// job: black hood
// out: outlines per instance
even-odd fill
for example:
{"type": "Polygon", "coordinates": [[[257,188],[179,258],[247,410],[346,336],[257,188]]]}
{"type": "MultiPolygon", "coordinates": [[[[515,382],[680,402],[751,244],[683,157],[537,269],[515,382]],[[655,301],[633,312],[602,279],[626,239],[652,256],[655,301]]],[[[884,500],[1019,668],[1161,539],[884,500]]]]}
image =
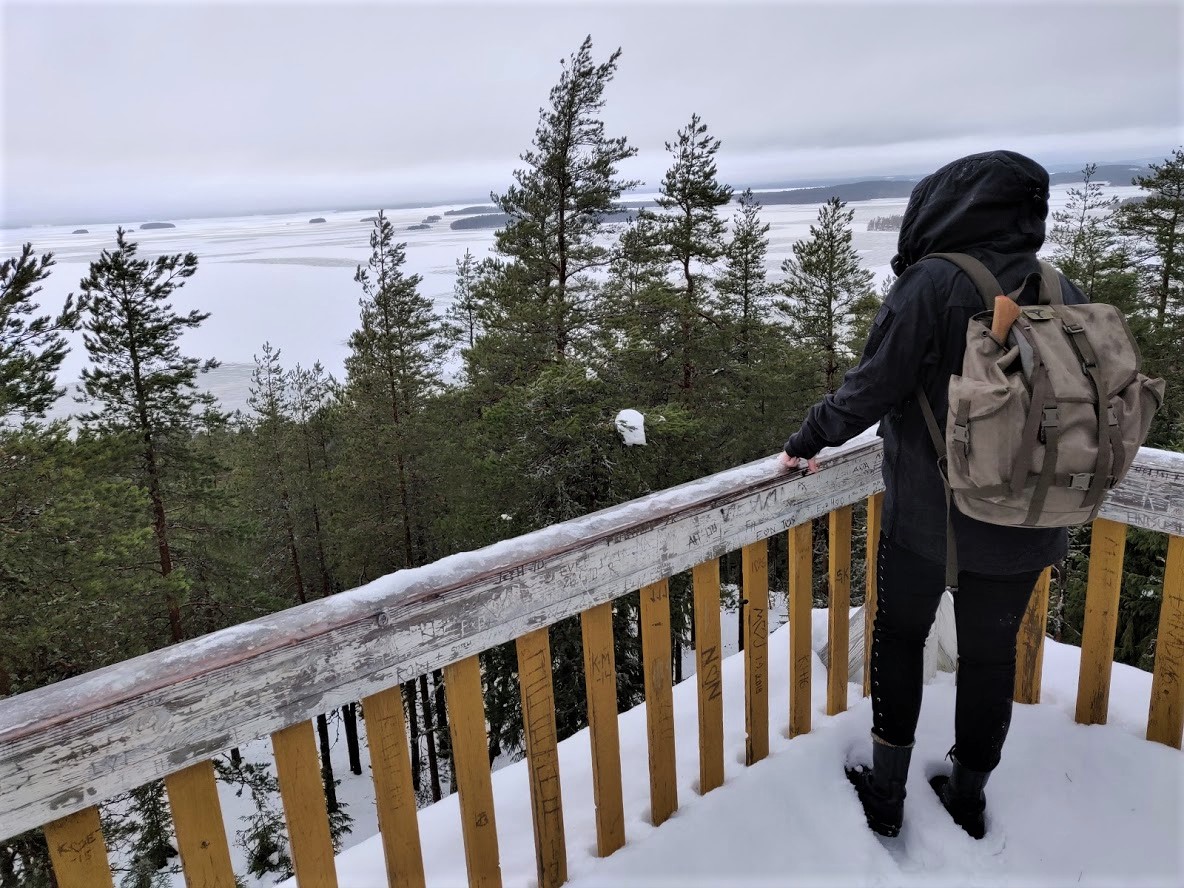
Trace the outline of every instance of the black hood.
{"type": "Polygon", "coordinates": [[[893,271],[898,275],[925,255],[935,252],[959,252],[973,249],[1004,253],[1035,253],[1043,246],[1048,209],[1049,175],[1042,166],[1029,158],[1011,151],[993,151],[964,157],[948,164],[920,181],[911,193],[900,231],[897,254],[892,261],[893,271]]]}

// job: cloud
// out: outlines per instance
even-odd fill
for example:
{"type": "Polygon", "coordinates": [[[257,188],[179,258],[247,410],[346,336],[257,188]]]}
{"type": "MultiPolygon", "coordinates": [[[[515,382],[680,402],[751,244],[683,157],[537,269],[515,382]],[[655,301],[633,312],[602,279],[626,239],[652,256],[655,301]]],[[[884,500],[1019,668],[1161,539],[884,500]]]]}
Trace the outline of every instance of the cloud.
{"type": "Polygon", "coordinates": [[[662,170],[662,144],[696,111],[724,143],[720,167],[764,178],[807,178],[829,174],[907,171],[899,165],[938,163],[947,145],[1037,144],[1080,160],[1167,154],[1182,135],[1179,4],[828,3],[824,4],[316,4],[256,2],[146,5],[9,3],[3,32],[3,224],[343,204],[377,205],[431,197],[480,196],[505,182],[533,133],[537,111],[559,71],[559,62],[590,32],[600,58],[619,45],[625,50],[604,111],[609,132],[628,135],[651,182],[662,170]]]}

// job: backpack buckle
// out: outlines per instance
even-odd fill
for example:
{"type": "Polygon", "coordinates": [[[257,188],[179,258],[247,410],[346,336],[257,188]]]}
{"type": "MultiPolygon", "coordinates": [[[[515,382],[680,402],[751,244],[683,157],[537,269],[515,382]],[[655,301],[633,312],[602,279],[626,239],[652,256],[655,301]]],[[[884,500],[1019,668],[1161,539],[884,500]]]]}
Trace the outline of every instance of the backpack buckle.
{"type": "Polygon", "coordinates": [[[1043,407],[1042,412],[1041,428],[1056,428],[1059,424],[1058,408],[1054,406],[1052,407],[1043,407]]]}
{"type": "Polygon", "coordinates": [[[1064,328],[1066,332],[1072,335],[1084,334],[1085,330],[1082,325],[1075,323],[1064,322],[1064,328]]]}
{"type": "Polygon", "coordinates": [[[1070,489],[1086,492],[1088,492],[1091,486],[1093,478],[1093,473],[1076,473],[1070,475],[1070,481],[1069,485],[1070,489]]]}
{"type": "Polygon", "coordinates": [[[969,455],[969,441],[968,426],[955,423],[951,436],[954,442],[962,445],[964,454],[969,455]]]}

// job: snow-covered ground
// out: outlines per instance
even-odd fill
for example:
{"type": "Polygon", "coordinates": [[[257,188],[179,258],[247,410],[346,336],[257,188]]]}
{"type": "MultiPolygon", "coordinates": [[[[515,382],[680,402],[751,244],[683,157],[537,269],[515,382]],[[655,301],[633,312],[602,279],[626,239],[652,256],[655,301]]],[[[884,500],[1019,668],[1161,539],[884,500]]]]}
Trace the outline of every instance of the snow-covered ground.
{"type": "MultiPolygon", "coordinates": [[[[697,793],[697,711],[694,678],[674,688],[680,809],[659,830],[650,826],[644,705],[620,716],[627,845],[606,861],[595,858],[595,822],[587,731],[559,745],[569,872],[572,886],[826,885],[911,886],[1063,886],[1178,886],[1184,883],[1184,753],[1144,740],[1151,675],[1122,665],[1114,665],[1108,726],[1085,727],[1073,723],[1079,649],[1047,641],[1044,661],[1042,706],[1017,706],[1004,761],[988,785],[988,836],[976,843],[950,822],[926,783],[952,743],[954,677],[942,673],[927,689],[909,785],[905,828],[898,839],[880,839],[867,831],[856,797],[843,776],[843,764],[867,759],[870,709],[855,683],[849,687],[850,710],[836,717],[825,716],[825,670],[815,656],[813,680],[813,731],[788,740],[788,635],[782,627],[770,638],[771,750],[768,760],[744,767],[743,658],[735,655],[723,662],[726,785],[704,797],[697,793]]],[[[536,886],[528,779],[523,762],[498,769],[493,778],[503,881],[508,886],[536,886]]],[[[427,884],[435,886],[466,885],[457,797],[452,796],[419,812],[427,884]]],[[[356,843],[337,858],[342,888],[386,885],[380,838],[358,841],[375,819],[371,798],[352,798],[356,843]]],[[[814,612],[814,649],[826,639],[825,611],[814,612]]]]}
{"type": "MultiPolygon", "coordinates": [[[[228,409],[245,406],[249,366],[265,340],[282,350],[284,365],[322,363],[331,373],[341,376],[350,333],[356,328],[359,288],[353,279],[356,266],[369,258],[370,211],[353,210],[209,219],[172,219],[175,229],[137,230],[143,220],[124,221],[144,256],[193,251],[199,258],[199,269],[175,297],[178,310],[200,309],[212,315],[199,329],[187,332],[182,345],[188,355],[218,358],[227,366],[214,377],[218,395],[228,409]],[[308,223],[319,216],[325,223],[308,223]]],[[[492,230],[451,230],[445,212],[455,205],[389,210],[397,239],[407,241],[407,272],[423,275],[422,291],[441,313],[450,304],[456,260],[469,248],[478,259],[487,256],[495,238],[492,230]],[[431,215],[444,216],[428,230],[406,230],[431,215]]],[[[16,255],[23,243],[31,241],[38,252],[52,251],[59,263],[43,286],[42,302],[48,307],[58,306],[68,292],[76,292],[90,262],[114,243],[115,223],[0,229],[0,258],[16,255]],[[71,233],[82,226],[89,234],[71,233]]],[[[865,266],[883,278],[896,246],[897,232],[868,232],[866,222],[875,217],[903,213],[907,200],[900,198],[854,202],[854,241],[865,266]]],[[[817,205],[777,205],[763,209],[762,218],[771,225],[767,265],[773,277],[795,242],[807,236],[817,214],[817,205]]],[[[75,347],[62,365],[61,380],[75,381],[86,361],[80,337],[75,337],[75,347]]],[[[1052,189],[1053,210],[1066,204],[1068,185],[1052,189]]],[[[1135,187],[1107,188],[1107,192],[1123,198],[1140,192],[1135,187]]],[[[69,413],[72,403],[59,404],[58,413],[69,413]]],[[[734,204],[721,213],[729,218],[737,211],[734,204]]]]}

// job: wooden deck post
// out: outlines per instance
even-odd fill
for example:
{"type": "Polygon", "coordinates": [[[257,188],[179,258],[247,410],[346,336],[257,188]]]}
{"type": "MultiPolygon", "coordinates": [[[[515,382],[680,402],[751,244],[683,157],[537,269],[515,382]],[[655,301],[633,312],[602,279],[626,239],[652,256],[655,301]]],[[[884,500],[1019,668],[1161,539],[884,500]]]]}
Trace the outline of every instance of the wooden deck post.
{"type": "Polygon", "coordinates": [[[471,888],[501,888],[501,875],[484,706],[478,657],[474,655],[444,668],[445,689],[456,772],[468,880],[471,888]]]}
{"type": "Polygon", "coordinates": [[[791,737],[810,732],[811,722],[812,614],[812,524],[808,521],[789,529],[789,604],[790,710],[789,729],[791,737]]]}
{"type": "Polygon", "coordinates": [[[678,807],[676,770],[675,733],[672,693],[671,644],[668,581],[664,579],[640,589],[642,642],[651,794],[651,823],[659,827],[678,807]]]}
{"type": "Polygon", "coordinates": [[[864,631],[863,688],[863,696],[868,697],[871,693],[871,661],[873,649],[875,616],[878,596],[878,550],[882,524],[882,513],[884,493],[873,494],[867,501],[867,515],[865,601],[863,609],[864,631]]]}
{"type": "Polygon", "coordinates": [[[1025,704],[1036,704],[1040,702],[1043,657],[1051,578],[1051,568],[1046,568],[1039,576],[1018,631],[1017,646],[1017,662],[1014,686],[1014,701],[1025,704]]]}
{"type": "Polygon", "coordinates": [[[768,603],[769,597],[767,543],[763,540],[743,547],[743,594],[745,601],[745,697],[746,765],[751,765],[767,757],[769,748],[768,674],[768,603]]]}
{"type": "Polygon", "coordinates": [[[1127,527],[1123,524],[1098,517],[1093,524],[1088,571],[1086,609],[1082,639],[1076,721],[1082,724],[1105,724],[1107,719],[1109,690],[1114,649],[1127,527]]]}
{"type": "Polygon", "coordinates": [[[849,673],[852,506],[845,506],[831,511],[828,517],[828,614],[829,660],[827,680],[827,714],[834,715],[846,710],[849,673]]]}
{"type": "Polygon", "coordinates": [[[722,785],[724,777],[720,590],[719,559],[713,559],[695,566],[693,573],[694,605],[700,753],[700,794],[704,794],[722,785]]]}
{"type": "Polygon", "coordinates": [[[1180,749],[1184,733],[1184,537],[1172,535],[1169,539],[1157,640],[1147,738],[1180,749]]]}
{"type": "Polygon", "coordinates": [[[337,888],[335,862],[319,758],[312,723],[305,721],[280,730],[271,735],[281,797],[289,834],[292,860],[298,885],[337,888]]]}
{"type": "Polygon", "coordinates": [[[113,880],[97,807],[92,806],[45,825],[44,829],[54,873],[60,888],[113,888],[113,880]]]}
{"type": "Polygon", "coordinates": [[[605,603],[581,613],[581,621],[596,819],[598,856],[607,857],[625,844],[617,697],[617,680],[615,664],[612,603],[605,603]]]}
{"type": "Polygon", "coordinates": [[[523,721],[529,774],[537,874],[539,888],[556,888],[567,880],[567,867],[555,714],[552,668],[548,629],[543,627],[520,637],[516,642],[523,721]]]}
{"type": "Polygon", "coordinates": [[[188,888],[235,888],[235,881],[216,783],[213,763],[207,760],[165,777],[165,785],[174,824],[178,847],[188,888]]]}
{"type": "Polygon", "coordinates": [[[362,702],[371,761],[372,778],[374,783],[379,826],[385,860],[388,884],[392,888],[423,888],[425,880],[415,794],[413,783],[401,687],[397,686],[365,697],[362,702]]]}

